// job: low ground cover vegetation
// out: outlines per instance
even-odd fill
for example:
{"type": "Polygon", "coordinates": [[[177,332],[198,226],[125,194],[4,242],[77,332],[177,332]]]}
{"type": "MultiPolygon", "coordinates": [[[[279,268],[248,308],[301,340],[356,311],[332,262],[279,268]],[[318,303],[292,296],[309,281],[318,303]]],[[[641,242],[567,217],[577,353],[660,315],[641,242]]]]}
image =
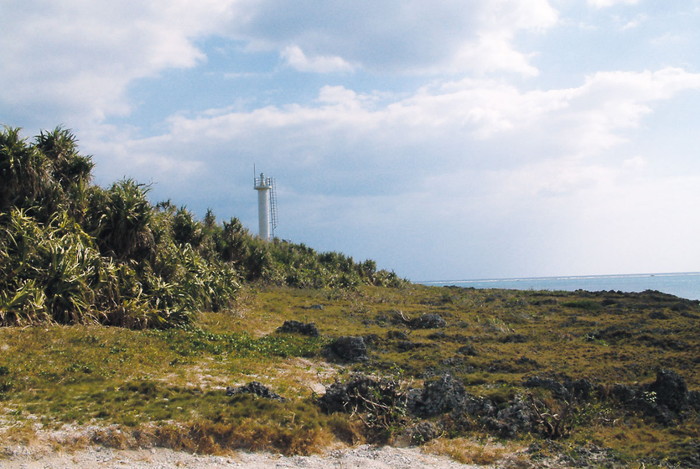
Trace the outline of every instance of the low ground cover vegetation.
{"type": "Polygon", "coordinates": [[[560,464],[623,465],[639,461],[648,467],[697,466],[699,449],[700,374],[698,370],[699,303],[659,293],[505,291],[405,285],[399,288],[309,289],[245,287],[236,304],[227,311],[202,313],[189,326],[164,330],[133,330],[93,325],[56,325],[0,328],[0,418],[3,422],[0,442],[5,445],[68,426],[91,429],[81,440],[118,447],[161,445],[190,451],[215,453],[240,448],[302,454],[318,451],[335,441],[426,445],[463,461],[497,462],[509,455],[511,464],[529,464],[557,460],[560,464]],[[336,342],[352,344],[347,358],[343,347],[329,355],[328,348],[336,342]],[[359,342],[364,346],[362,355],[355,352],[359,342]]]}

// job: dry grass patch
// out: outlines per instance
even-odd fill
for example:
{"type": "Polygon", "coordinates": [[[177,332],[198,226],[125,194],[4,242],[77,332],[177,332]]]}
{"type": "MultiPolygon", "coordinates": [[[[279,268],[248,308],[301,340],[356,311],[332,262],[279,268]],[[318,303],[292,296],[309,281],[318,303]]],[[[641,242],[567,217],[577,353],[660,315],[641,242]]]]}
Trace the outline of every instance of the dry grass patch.
{"type": "Polygon", "coordinates": [[[0,429],[0,442],[2,446],[2,450],[0,450],[0,458],[10,456],[12,452],[11,447],[16,446],[25,448],[36,443],[38,439],[36,430],[33,423],[28,421],[14,423],[2,422],[0,429]]]}
{"type": "Polygon", "coordinates": [[[425,452],[438,455],[445,455],[458,462],[465,464],[494,465],[498,463],[506,457],[523,449],[512,445],[507,447],[502,444],[491,442],[481,442],[466,438],[438,438],[427,443],[423,448],[425,452]]]}
{"type": "Polygon", "coordinates": [[[287,397],[308,397],[314,394],[321,394],[325,392],[326,385],[332,382],[333,378],[338,372],[338,367],[319,360],[312,360],[298,357],[294,357],[281,360],[274,369],[268,371],[267,376],[278,390],[283,393],[288,389],[287,397]]]}

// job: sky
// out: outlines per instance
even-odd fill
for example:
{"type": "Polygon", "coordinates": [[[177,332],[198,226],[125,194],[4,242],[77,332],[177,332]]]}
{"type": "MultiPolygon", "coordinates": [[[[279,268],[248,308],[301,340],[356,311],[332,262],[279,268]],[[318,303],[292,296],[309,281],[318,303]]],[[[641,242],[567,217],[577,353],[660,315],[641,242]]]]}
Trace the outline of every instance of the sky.
{"type": "Polygon", "coordinates": [[[357,260],[374,259],[379,265],[413,281],[572,275],[700,271],[700,0],[294,0],[60,0],[0,0],[0,124],[21,128],[27,138],[60,125],[76,133],[82,153],[93,155],[95,183],[105,187],[127,176],[148,185],[153,203],[168,199],[202,217],[209,207],[221,222],[237,216],[253,233],[257,232],[257,195],[253,188],[254,170],[275,178],[278,206],[277,236],[322,251],[341,251],[357,260]]]}

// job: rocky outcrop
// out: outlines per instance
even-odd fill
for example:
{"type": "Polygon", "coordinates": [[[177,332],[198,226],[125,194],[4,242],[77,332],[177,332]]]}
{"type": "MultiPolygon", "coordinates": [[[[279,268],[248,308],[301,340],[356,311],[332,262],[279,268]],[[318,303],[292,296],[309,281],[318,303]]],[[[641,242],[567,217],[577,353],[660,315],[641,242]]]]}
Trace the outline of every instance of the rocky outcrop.
{"type": "Polygon", "coordinates": [[[324,349],[323,353],[326,358],[333,361],[348,362],[358,362],[367,361],[369,358],[367,354],[367,347],[363,337],[349,336],[345,336],[336,339],[332,342],[324,349]]]}
{"type": "Polygon", "coordinates": [[[280,401],[282,402],[286,400],[285,398],[273,392],[267,387],[256,381],[252,381],[245,385],[237,387],[226,387],[226,396],[233,396],[243,394],[251,394],[262,398],[280,401]]]}
{"type": "Polygon", "coordinates": [[[432,313],[428,313],[420,316],[411,320],[407,322],[408,327],[412,329],[432,329],[441,328],[446,326],[446,322],[440,315],[432,313]]]}
{"type": "Polygon", "coordinates": [[[293,320],[288,320],[283,323],[283,325],[277,329],[277,333],[296,333],[307,336],[312,337],[319,337],[319,332],[315,324],[316,323],[304,323],[299,321],[293,320]]]}
{"type": "Polygon", "coordinates": [[[687,409],[689,402],[689,393],[684,379],[673,370],[662,369],[657,372],[656,380],[646,387],[648,391],[655,394],[655,401],[660,406],[664,406],[670,410],[675,412],[679,412],[687,409]]]}
{"type": "Polygon", "coordinates": [[[522,385],[529,388],[538,387],[550,390],[555,398],[565,401],[578,400],[587,400],[591,398],[595,387],[593,383],[586,379],[580,379],[576,380],[566,377],[561,381],[551,378],[536,376],[528,377],[522,385]]]}
{"type": "Polygon", "coordinates": [[[406,407],[406,394],[401,390],[399,381],[385,378],[380,379],[358,373],[345,382],[336,382],[326,388],[326,393],[317,400],[318,405],[327,413],[341,412],[376,411],[380,409],[388,410],[393,408],[399,410],[406,407]]]}
{"type": "Polygon", "coordinates": [[[561,380],[538,376],[529,377],[522,384],[526,387],[538,387],[550,390],[556,399],[568,402],[589,400],[593,398],[612,399],[628,409],[640,411],[665,425],[671,425],[684,418],[685,414],[693,409],[700,412],[700,393],[688,390],[685,379],[673,370],[663,369],[657,371],[656,380],[644,385],[637,385],[615,384],[606,386],[596,385],[585,379],[573,380],[567,377],[561,380]]]}
{"type": "Polygon", "coordinates": [[[411,393],[409,403],[409,409],[412,414],[421,417],[430,417],[435,416],[453,411],[463,406],[466,398],[466,391],[462,383],[454,379],[451,375],[447,374],[439,378],[426,383],[420,392],[415,391],[411,393]]]}

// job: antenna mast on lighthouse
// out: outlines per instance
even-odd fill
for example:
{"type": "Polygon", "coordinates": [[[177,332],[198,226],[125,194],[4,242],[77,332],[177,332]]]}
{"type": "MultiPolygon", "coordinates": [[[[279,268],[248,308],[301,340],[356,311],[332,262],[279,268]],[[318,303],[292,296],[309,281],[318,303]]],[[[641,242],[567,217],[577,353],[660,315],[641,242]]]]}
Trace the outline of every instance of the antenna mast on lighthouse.
{"type": "Polygon", "coordinates": [[[274,235],[274,231],[277,225],[277,207],[275,186],[273,178],[266,177],[261,172],[259,177],[254,176],[254,188],[258,193],[259,236],[262,239],[268,241],[274,235]]]}

